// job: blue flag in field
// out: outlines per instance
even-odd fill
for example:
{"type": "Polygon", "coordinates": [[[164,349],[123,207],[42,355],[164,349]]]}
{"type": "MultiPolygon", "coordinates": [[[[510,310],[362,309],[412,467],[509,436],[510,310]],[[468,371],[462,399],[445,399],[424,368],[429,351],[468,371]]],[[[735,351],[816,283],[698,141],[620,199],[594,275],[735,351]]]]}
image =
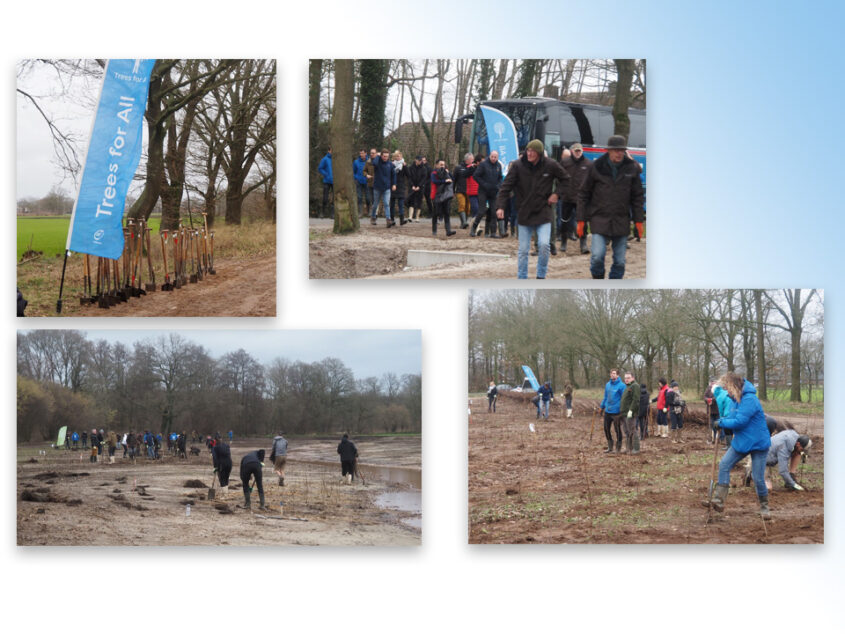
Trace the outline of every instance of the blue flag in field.
{"type": "Polygon", "coordinates": [[[71,220],[66,248],[72,251],[116,259],[122,254],[124,244],[122,224],[126,195],[140,159],[144,116],[151,73],[155,59],[112,59],[107,62],[98,105],[93,124],[79,189],[71,220]]]}
{"type": "Polygon", "coordinates": [[[529,381],[535,391],[539,390],[540,385],[533,372],[529,366],[525,365],[521,367],[526,377],[529,381]]]}
{"type": "Polygon", "coordinates": [[[502,164],[503,174],[506,175],[509,163],[518,158],[518,149],[516,129],[511,119],[500,110],[481,104],[480,108],[482,112],[486,126],[490,152],[497,151],[499,155],[498,161],[502,164]]]}

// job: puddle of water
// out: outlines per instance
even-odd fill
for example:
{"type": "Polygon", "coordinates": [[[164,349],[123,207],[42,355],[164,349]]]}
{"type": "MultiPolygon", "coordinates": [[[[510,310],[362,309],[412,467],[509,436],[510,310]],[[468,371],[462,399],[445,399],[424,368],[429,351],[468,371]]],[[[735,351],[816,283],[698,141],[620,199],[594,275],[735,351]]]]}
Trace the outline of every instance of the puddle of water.
{"type": "Polygon", "coordinates": [[[421,507],[421,491],[390,491],[379,494],[375,499],[375,504],[379,507],[385,509],[399,510],[405,512],[414,513],[416,517],[401,519],[402,523],[408,526],[421,529],[422,528],[421,507]]]}
{"type": "MultiPolygon", "coordinates": [[[[364,476],[365,480],[375,480],[388,483],[407,484],[417,489],[421,489],[422,481],[421,469],[404,467],[369,465],[359,465],[359,468],[364,476]]],[[[298,461],[302,463],[330,467],[339,471],[339,463],[320,461],[298,461]]]]}

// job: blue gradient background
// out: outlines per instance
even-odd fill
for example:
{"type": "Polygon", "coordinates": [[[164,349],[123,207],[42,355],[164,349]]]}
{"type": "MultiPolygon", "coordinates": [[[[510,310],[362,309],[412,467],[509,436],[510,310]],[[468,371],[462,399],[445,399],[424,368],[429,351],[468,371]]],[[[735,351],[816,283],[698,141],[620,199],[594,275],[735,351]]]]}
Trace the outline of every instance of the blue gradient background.
{"type": "MultiPolygon", "coordinates": [[[[465,632],[551,630],[648,632],[721,630],[843,632],[843,543],[842,396],[827,390],[826,536],[824,546],[649,546],[467,547],[466,332],[467,288],[513,288],[517,281],[386,283],[308,281],[307,200],[307,65],[308,57],[644,57],[648,59],[649,239],[647,279],[605,283],[604,287],[813,287],[826,289],[828,383],[841,384],[841,274],[834,237],[840,233],[843,12],[840,3],[494,2],[291,3],[253,2],[243,21],[231,19],[230,4],[212,1],[200,7],[152,0],[132,16],[132,32],[109,25],[89,3],[82,26],[79,6],[51,2],[12,7],[2,29],[8,95],[14,90],[13,65],[16,58],[70,55],[152,56],[150,35],[177,30],[181,55],[279,58],[279,317],[254,324],[261,328],[370,328],[382,326],[422,329],[424,388],[424,547],[416,549],[206,550],[15,550],[13,447],[7,446],[3,564],[16,589],[2,598],[20,614],[37,614],[42,629],[88,630],[88,623],[43,610],[44,600],[80,587],[104,605],[150,594],[181,597],[177,605],[156,604],[156,618],[176,629],[196,629],[196,614],[182,607],[235,596],[209,584],[223,569],[230,582],[270,570],[248,594],[249,605],[278,616],[283,627],[336,631],[339,611],[348,611],[367,630],[429,632],[446,624],[465,632]],[[132,575],[104,576],[123,559],[133,564],[132,575]],[[166,10],[168,27],[157,19],[166,10]]],[[[244,320],[100,320],[81,323],[44,318],[37,327],[245,328],[244,320]]],[[[35,325],[5,315],[7,352],[3,389],[12,421],[14,328],[35,325]]],[[[14,196],[14,146],[8,141],[0,164],[0,184],[9,204],[14,196]]],[[[243,629],[243,615],[235,600],[213,614],[219,629],[243,629]]],[[[14,100],[1,101],[7,141],[14,138],[14,100]]],[[[6,296],[11,297],[14,269],[9,258],[4,260],[6,296]]],[[[7,253],[13,253],[14,218],[6,215],[7,253]]],[[[573,287],[582,283],[548,280],[545,288],[573,287]]],[[[126,623],[131,632],[144,624],[126,623]]]]}

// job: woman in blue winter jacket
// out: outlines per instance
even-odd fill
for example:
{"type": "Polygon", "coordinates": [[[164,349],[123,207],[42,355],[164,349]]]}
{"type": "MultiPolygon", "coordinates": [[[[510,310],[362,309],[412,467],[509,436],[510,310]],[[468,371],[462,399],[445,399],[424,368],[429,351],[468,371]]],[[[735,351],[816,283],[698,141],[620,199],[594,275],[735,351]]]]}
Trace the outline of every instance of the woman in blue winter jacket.
{"type": "Polygon", "coordinates": [[[771,441],[764,413],[753,384],[736,374],[730,372],[719,379],[713,391],[719,408],[720,418],[716,427],[733,430],[733,440],[721,460],[719,466],[718,482],[711,501],[706,501],[705,506],[712,504],[712,508],[719,512],[723,511],[730,483],[730,471],[741,459],[750,454],[752,463],[752,473],[757,489],[761,515],[766,520],[771,519],[768,503],[768,492],[764,480],[766,460],[771,441]]]}

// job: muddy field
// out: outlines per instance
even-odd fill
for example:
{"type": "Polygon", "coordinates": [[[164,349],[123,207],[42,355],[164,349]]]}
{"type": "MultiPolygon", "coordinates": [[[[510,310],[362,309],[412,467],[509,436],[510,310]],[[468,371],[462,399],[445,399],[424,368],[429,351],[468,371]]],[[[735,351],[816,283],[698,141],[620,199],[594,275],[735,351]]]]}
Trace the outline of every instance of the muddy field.
{"type": "Polygon", "coordinates": [[[421,541],[421,441],[417,438],[362,439],[356,442],[361,455],[364,480],[349,486],[342,483],[336,451],[337,439],[291,439],[284,487],[280,487],[268,459],[263,475],[268,511],[259,511],[257,488],[252,495],[252,511],[245,510],[238,472],[239,459],[247,452],[271,444],[267,441],[234,441],[232,448],[234,466],[227,495],[217,488],[213,502],[207,499],[212,480],[211,458],[204,448],[200,456],[181,460],[167,454],[159,461],[123,459],[118,451],[115,464],[89,462],[87,452],[45,449],[43,445],[18,446],[17,485],[17,540],[19,545],[172,545],[225,545],[248,546],[307,545],[361,546],[370,545],[419,545],[421,541]],[[186,505],[191,504],[190,516],[186,515],[186,505]]]}
{"type": "MultiPolygon", "coordinates": [[[[554,401],[549,420],[535,420],[535,407],[517,400],[500,397],[496,414],[488,414],[486,398],[473,398],[469,431],[469,541],[475,543],[824,543],[824,438],[816,423],[810,459],[799,470],[799,480],[808,490],[802,493],[786,492],[776,469],[769,470],[775,484],[769,498],[773,519],[765,525],[759,515],[755,489],[742,486],[742,468],[733,470],[725,511],[708,524],[708,511],[700,503],[707,495],[715,446],[707,443],[704,426],[685,426],[684,444],[673,444],[670,438],[646,438],[639,456],[601,453],[606,444],[601,421],[596,417],[592,441],[590,441],[591,415],[582,413],[567,421],[561,403],[554,401]],[[535,423],[536,433],[529,431],[529,423],[535,423]]],[[[802,433],[806,422],[797,416],[793,422],[802,433]]]]}
{"type": "MultiPolygon", "coordinates": [[[[332,234],[332,220],[310,219],[309,271],[312,279],[364,278],[387,279],[515,279],[517,271],[517,238],[510,236],[504,239],[475,238],[469,237],[469,229],[460,229],[460,223],[455,216],[452,227],[457,233],[447,239],[442,223],[438,223],[438,236],[432,236],[430,219],[387,228],[382,217],[374,227],[365,219],[361,219],[361,232],[340,236],[332,234]],[[498,254],[508,257],[493,261],[441,264],[416,268],[407,268],[407,254],[409,250],[444,251],[470,253],[498,254]]],[[[577,242],[569,241],[566,255],[550,256],[547,278],[562,279],[590,279],[589,255],[581,255],[577,242]]],[[[646,274],[646,240],[629,242],[625,278],[644,278],[646,274]]],[[[532,279],[536,274],[536,257],[530,257],[528,275],[532,279]]],[[[607,271],[612,261],[609,252],[606,261],[607,271]]]]}

